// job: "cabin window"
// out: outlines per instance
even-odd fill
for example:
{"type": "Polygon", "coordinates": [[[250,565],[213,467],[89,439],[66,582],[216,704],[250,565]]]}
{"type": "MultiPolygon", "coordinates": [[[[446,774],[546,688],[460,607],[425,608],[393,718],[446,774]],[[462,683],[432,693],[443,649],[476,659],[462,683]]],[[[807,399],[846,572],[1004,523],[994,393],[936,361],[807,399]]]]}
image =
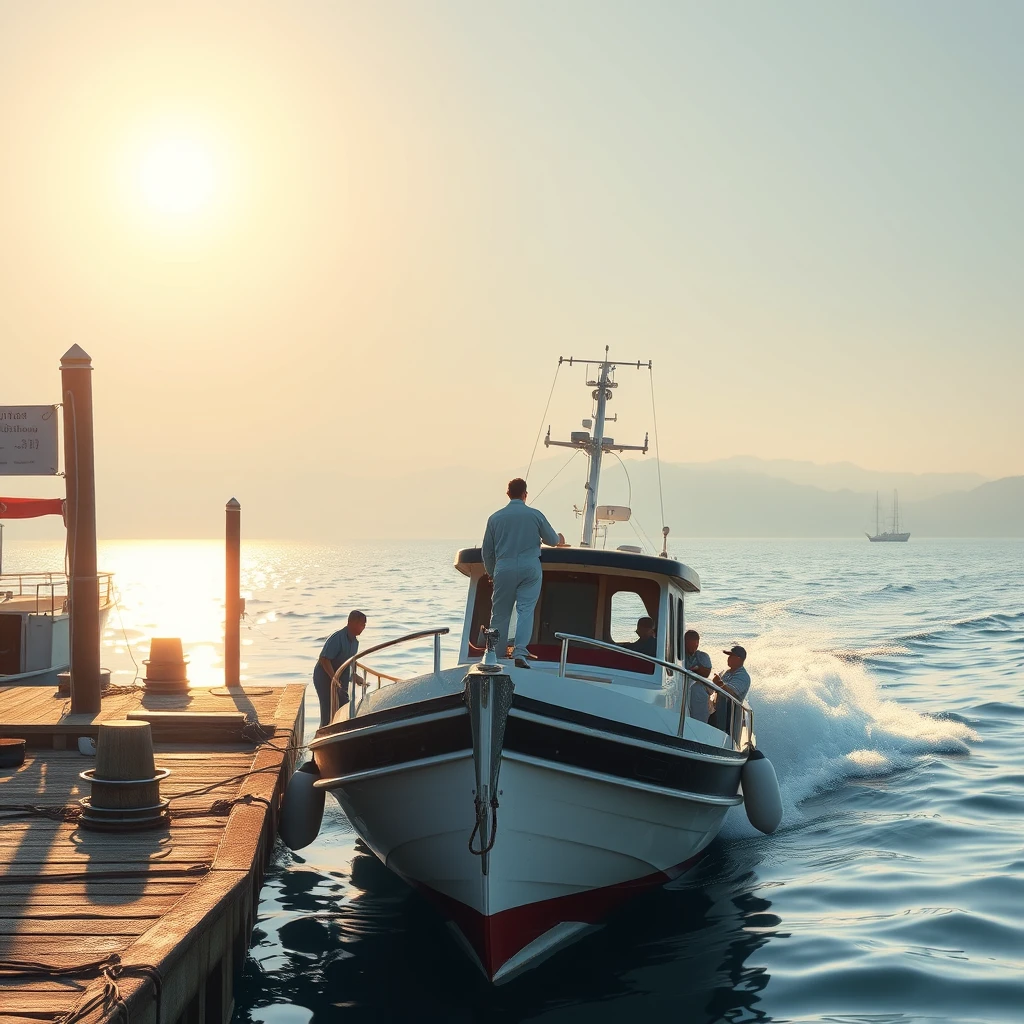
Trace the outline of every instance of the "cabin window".
{"type": "Polygon", "coordinates": [[[670,591],[669,596],[668,625],[667,635],[665,639],[665,660],[670,661],[676,660],[675,655],[677,639],[676,634],[676,606],[677,602],[675,594],[670,591]]]}
{"type": "MultiPolygon", "coordinates": [[[[556,639],[557,632],[617,643],[631,643],[637,639],[636,628],[637,620],[646,615],[657,621],[662,590],[657,581],[643,578],[545,568],[541,593],[536,612],[530,652],[543,661],[558,661],[562,642],[556,639]]],[[[622,669],[647,674],[655,672],[652,664],[643,664],[625,654],[577,645],[570,646],[568,658],[569,663],[622,669]]],[[[470,623],[469,654],[474,657],[479,653],[480,629],[488,624],[491,611],[492,586],[485,576],[477,580],[476,591],[470,623]]]]}
{"type": "Polygon", "coordinates": [[[600,577],[596,575],[555,571],[545,572],[540,603],[540,619],[537,640],[540,644],[560,643],[554,635],[559,632],[594,638],[596,633],[600,577]]]}
{"type": "MultiPolygon", "coordinates": [[[[469,641],[472,648],[482,644],[480,633],[481,629],[486,628],[490,622],[493,587],[489,578],[485,575],[478,579],[470,630],[469,641]]],[[[470,653],[476,653],[474,649],[470,653]]]]}
{"type": "Polygon", "coordinates": [[[612,594],[610,605],[610,620],[609,639],[615,643],[631,643],[637,640],[636,626],[639,619],[650,614],[640,595],[633,591],[621,590],[612,594]]]}

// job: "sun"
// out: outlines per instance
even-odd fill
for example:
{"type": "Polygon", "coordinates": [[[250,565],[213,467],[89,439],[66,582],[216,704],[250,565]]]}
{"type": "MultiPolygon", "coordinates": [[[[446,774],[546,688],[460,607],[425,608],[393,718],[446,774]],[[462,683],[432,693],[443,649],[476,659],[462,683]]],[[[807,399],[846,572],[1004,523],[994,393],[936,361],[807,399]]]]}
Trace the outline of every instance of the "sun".
{"type": "Polygon", "coordinates": [[[143,152],[138,169],[138,183],[142,198],[148,208],[156,213],[169,218],[182,218],[195,215],[208,206],[217,188],[217,167],[210,148],[197,139],[182,137],[170,137],[156,140],[143,152]]]}

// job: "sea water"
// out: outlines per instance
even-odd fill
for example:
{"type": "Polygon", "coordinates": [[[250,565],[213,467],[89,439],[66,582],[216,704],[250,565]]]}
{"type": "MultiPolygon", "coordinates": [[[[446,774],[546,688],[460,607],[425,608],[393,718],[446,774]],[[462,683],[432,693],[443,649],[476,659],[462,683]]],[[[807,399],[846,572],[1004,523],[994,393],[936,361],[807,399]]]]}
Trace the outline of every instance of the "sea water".
{"type": "MultiPolygon", "coordinates": [[[[598,931],[507,985],[494,989],[479,976],[435,912],[367,852],[332,799],[318,841],[296,855],[279,846],[262,891],[259,916],[236,1005],[235,1024],[302,1024],[331,1021],[833,1021],[852,1022],[1024,1021],[1024,541],[914,540],[883,546],[862,541],[681,540],[672,553],[698,570],[703,586],[686,611],[719,672],[726,666],[722,649],[738,642],[747,648],[757,738],[778,772],[786,812],[779,833],[764,838],[734,809],[700,865],[687,876],[626,906],[598,931]]],[[[410,631],[448,625],[444,658],[453,656],[461,627],[466,580],[451,567],[457,541],[360,543],[326,546],[256,541],[243,548],[243,674],[251,681],[306,682],[323,640],[357,606],[369,615],[363,648],[410,631]]],[[[101,544],[100,568],[116,571],[121,597],[107,624],[102,660],[119,683],[131,682],[153,635],[182,635],[195,685],[222,683],[223,549],[215,542],[101,544]]],[[[399,676],[429,667],[430,647],[425,643],[370,658],[372,666],[399,676]]],[[[59,552],[45,545],[8,546],[6,569],[59,568],[59,552]]],[[[306,704],[306,739],[317,728],[317,704],[310,688],[306,704]]]]}

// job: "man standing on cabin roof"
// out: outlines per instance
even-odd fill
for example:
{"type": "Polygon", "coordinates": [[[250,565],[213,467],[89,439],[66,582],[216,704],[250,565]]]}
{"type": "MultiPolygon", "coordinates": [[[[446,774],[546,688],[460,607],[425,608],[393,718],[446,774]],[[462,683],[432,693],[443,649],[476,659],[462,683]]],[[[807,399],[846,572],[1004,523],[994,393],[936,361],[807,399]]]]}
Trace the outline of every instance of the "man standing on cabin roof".
{"type": "Polygon", "coordinates": [[[534,612],[541,588],[540,546],[542,542],[551,546],[565,544],[563,535],[556,532],[542,513],[526,504],[528,494],[526,480],[515,478],[508,483],[509,504],[491,515],[487,522],[481,551],[485,570],[493,582],[492,607],[490,627],[498,632],[497,649],[499,658],[505,657],[513,603],[517,611],[517,623],[513,653],[515,666],[529,669],[527,645],[532,637],[534,612]]]}
{"type": "MultiPolygon", "coordinates": [[[[331,681],[338,668],[358,651],[358,638],[365,628],[367,615],[357,609],[349,613],[347,626],[329,636],[322,649],[313,673],[313,683],[319,699],[321,714],[321,727],[329,725],[331,717],[331,681]]],[[[345,670],[340,679],[339,708],[348,701],[348,688],[352,670],[351,666],[345,670]]]]}

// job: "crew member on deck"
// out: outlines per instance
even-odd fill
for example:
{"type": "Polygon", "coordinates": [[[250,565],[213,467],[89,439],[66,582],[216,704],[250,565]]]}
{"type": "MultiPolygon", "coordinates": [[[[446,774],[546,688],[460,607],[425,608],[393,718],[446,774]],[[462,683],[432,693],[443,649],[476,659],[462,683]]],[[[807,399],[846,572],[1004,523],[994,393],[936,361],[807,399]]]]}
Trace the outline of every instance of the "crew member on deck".
{"type": "Polygon", "coordinates": [[[638,619],[635,632],[639,638],[635,641],[622,643],[618,645],[624,648],[634,650],[639,653],[654,657],[657,657],[657,642],[655,634],[656,625],[654,619],[648,616],[643,616],[638,619]]]}
{"type": "MultiPolygon", "coordinates": [[[[333,633],[326,641],[322,649],[313,673],[313,683],[319,699],[321,714],[321,727],[329,724],[331,716],[331,681],[338,668],[358,651],[358,638],[365,628],[367,615],[358,610],[352,610],[349,615],[346,627],[333,633]]],[[[339,707],[348,702],[348,687],[352,669],[350,665],[340,677],[339,707]]]]}
{"type": "Polygon", "coordinates": [[[513,654],[515,665],[520,668],[529,668],[527,646],[532,636],[534,612],[542,584],[540,549],[542,542],[551,546],[564,544],[564,537],[555,530],[540,511],[527,505],[527,483],[521,478],[513,478],[507,486],[508,505],[489,516],[481,549],[485,570],[493,582],[492,606],[490,628],[497,631],[497,649],[499,657],[505,656],[513,604],[518,612],[513,654]]]}
{"type": "MultiPolygon", "coordinates": [[[[712,668],[711,658],[706,652],[699,650],[700,636],[696,630],[690,629],[684,633],[684,668],[707,679],[710,675],[712,668]]],[[[709,716],[709,696],[712,691],[694,680],[690,680],[689,691],[689,716],[706,723],[709,716]]]]}
{"type": "MultiPolygon", "coordinates": [[[[728,669],[720,676],[716,672],[712,677],[713,681],[741,701],[745,699],[751,684],[750,676],[744,666],[746,651],[742,646],[734,645],[731,649],[722,651],[728,656],[728,669]]],[[[734,705],[717,694],[716,707],[709,724],[728,732],[731,714],[734,705]]]]}

